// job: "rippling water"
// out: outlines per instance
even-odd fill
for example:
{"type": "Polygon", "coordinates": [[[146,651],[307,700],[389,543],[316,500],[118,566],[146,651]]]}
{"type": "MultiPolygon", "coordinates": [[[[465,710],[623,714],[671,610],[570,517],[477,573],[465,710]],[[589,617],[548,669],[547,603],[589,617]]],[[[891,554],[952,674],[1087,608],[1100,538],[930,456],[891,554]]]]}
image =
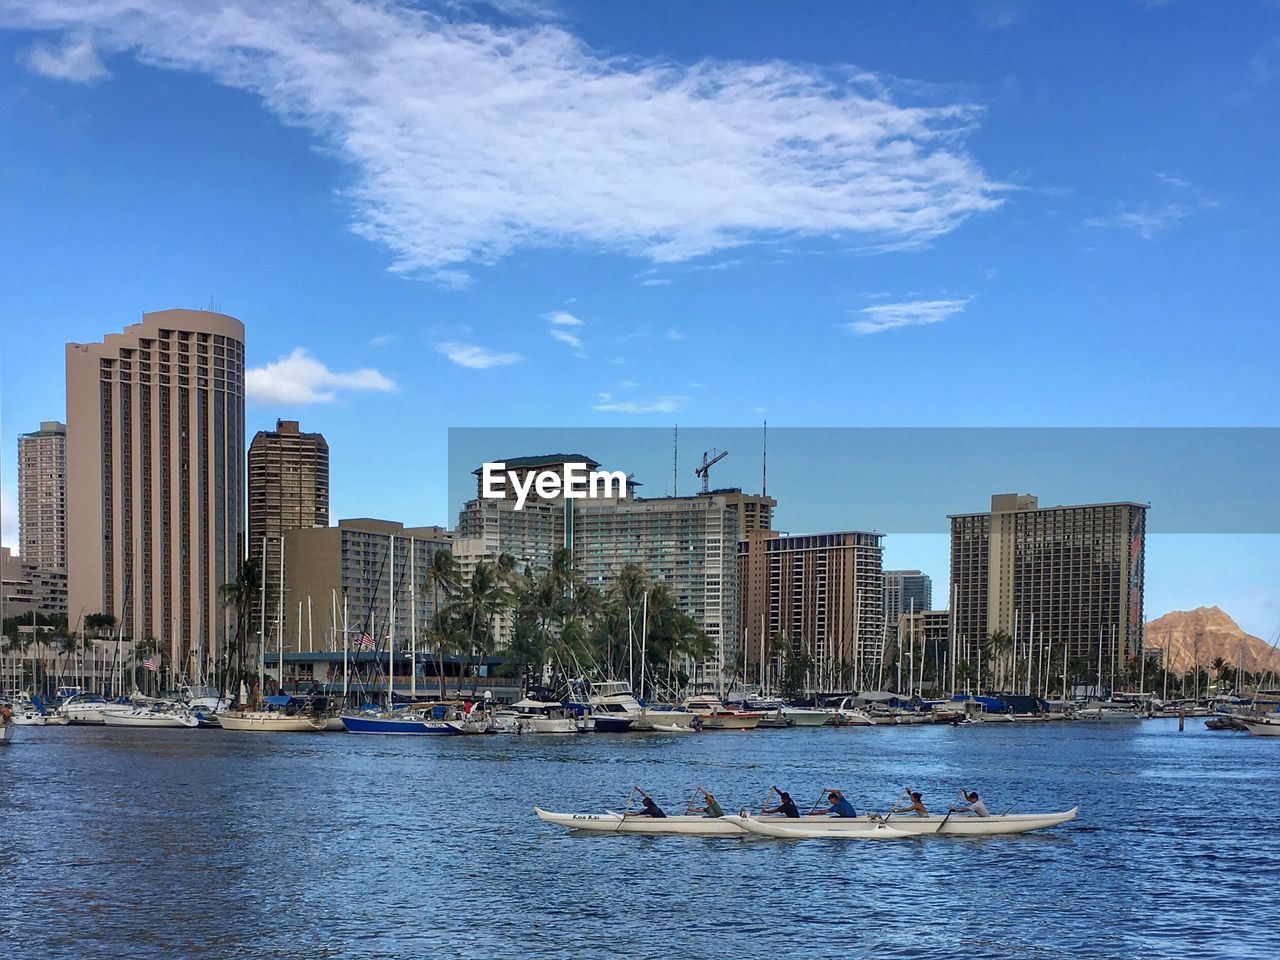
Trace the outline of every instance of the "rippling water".
{"type": "Polygon", "coordinates": [[[0,754],[0,940],[12,956],[275,957],[424,956],[444,946],[460,956],[575,957],[1100,957],[1251,957],[1274,953],[1280,942],[1275,880],[1280,856],[1274,801],[1280,784],[1280,741],[1203,730],[1202,721],[1149,721],[1140,725],[1067,724],[720,732],[692,736],[478,737],[435,739],[86,728],[26,728],[0,754]],[[858,807],[884,810],[906,781],[944,808],[959,786],[977,786],[994,811],[1081,808],[1078,820],[1048,833],[1009,838],[923,839],[877,843],[574,835],[535,820],[532,805],[564,811],[618,809],[632,784],[641,784],[673,810],[701,783],[714,790],[726,809],[758,805],[772,782],[810,800],[824,786],[842,785],[858,807]]]}

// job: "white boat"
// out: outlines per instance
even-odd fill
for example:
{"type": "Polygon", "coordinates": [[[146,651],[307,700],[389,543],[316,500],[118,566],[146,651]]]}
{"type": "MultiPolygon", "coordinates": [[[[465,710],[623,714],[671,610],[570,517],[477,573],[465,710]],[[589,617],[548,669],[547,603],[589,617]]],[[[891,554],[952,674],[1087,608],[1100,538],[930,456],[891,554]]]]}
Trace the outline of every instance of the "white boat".
{"type": "Polygon", "coordinates": [[[95,694],[81,693],[73,696],[64,702],[58,709],[58,713],[72,725],[102,725],[104,721],[104,713],[111,708],[121,706],[95,694]]]}
{"type": "Polygon", "coordinates": [[[1258,717],[1240,717],[1234,718],[1243,723],[1249,733],[1256,736],[1280,736],[1280,717],[1271,715],[1258,717]]]}
{"type": "Polygon", "coordinates": [[[579,718],[561,703],[537,701],[526,698],[512,705],[512,709],[515,713],[513,724],[516,734],[576,734],[591,729],[581,719],[589,720],[591,718],[579,718]]]}
{"type": "Polygon", "coordinates": [[[827,722],[835,726],[872,726],[878,723],[865,709],[858,706],[854,697],[845,697],[840,701],[839,705],[827,712],[829,718],[827,722]]]}
{"type": "Polygon", "coordinates": [[[122,705],[116,709],[108,710],[103,713],[103,720],[106,726],[158,727],[173,728],[194,728],[198,726],[198,720],[188,711],[183,708],[156,704],[158,705],[122,705]]]}
{"type": "Polygon", "coordinates": [[[877,840],[910,838],[917,835],[897,828],[896,825],[863,818],[814,818],[744,817],[739,815],[728,818],[740,827],[746,833],[780,839],[858,839],[877,840]],[[844,824],[841,830],[827,829],[827,822],[838,822],[844,824]],[[811,826],[804,821],[821,821],[811,826]]]}
{"type": "Polygon", "coordinates": [[[1105,701],[1092,701],[1074,710],[1074,717],[1078,720],[1111,721],[1135,721],[1143,719],[1143,713],[1129,705],[1120,705],[1105,701]]]}
{"type": "Polygon", "coordinates": [[[828,723],[829,715],[827,711],[819,709],[799,708],[787,706],[781,708],[782,715],[795,727],[819,727],[824,726],[828,723]]]}
{"type": "Polygon", "coordinates": [[[695,733],[698,731],[692,726],[676,724],[667,724],[653,723],[642,732],[662,734],[674,734],[695,733]]]}
{"type": "Polygon", "coordinates": [[[738,711],[727,708],[718,698],[708,695],[701,695],[687,699],[682,705],[684,709],[690,712],[699,720],[704,730],[750,730],[758,726],[763,715],[757,712],[738,711]]]}
{"type": "Polygon", "coordinates": [[[250,732],[316,732],[324,729],[324,722],[308,714],[288,714],[282,711],[256,710],[231,710],[217,715],[218,722],[226,730],[250,732]]]}
{"type": "Polygon", "coordinates": [[[716,818],[690,815],[670,816],[658,818],[634,815],[627,816],[611,811],[599,814],[583,813],[554,813],[535,807],[535,813],[542,821],[558,825],[567,829],[605,833],[644,834],[675,834],[697,836],[743,836],[745,832],[736,822],[737,818],[716,818]]]}
{"type": "Polygon", "coordinates": [[[632,721],[630,729],[634,731],[646,731],[657,725],[686,727],[691,725],[694,717],[691,712],[644,705],[636,699],[629,683],[625,681],[587,681],[588,692],[587,702],[595,714],[611,717],[625,717],[632,721]]]}
{"type": "Polygon", "coordinates": [[[22,726],[42,726],[46,724],[46,717],[37,711],[32,707],[20,707],[15,705],[12,718],[10,722],[15,725],[22,726]]]}

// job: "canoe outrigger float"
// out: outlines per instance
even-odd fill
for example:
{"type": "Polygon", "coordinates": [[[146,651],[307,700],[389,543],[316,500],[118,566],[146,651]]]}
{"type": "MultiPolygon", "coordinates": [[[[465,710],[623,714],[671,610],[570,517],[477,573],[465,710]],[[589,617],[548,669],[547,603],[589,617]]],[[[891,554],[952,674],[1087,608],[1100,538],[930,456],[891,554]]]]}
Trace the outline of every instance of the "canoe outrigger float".
{"type": "Polygon", "coordinates": [[[657,818],[634,815],[627,817],[610,810],[602,814],[549,812],[535,807],[535,812],[541,820],[572,830],[609,833],[708,836],[766,836],[781,839],[894,839],[929,835],[970,836],[1011,835],[1054,827],[1076,818],[1078,807],[1066,811],[1034,814],[1006,814],[988,817],[965,815],[900,816],[896,817],[865,816],[853,818],[810,816],[795,818],[732,815],[719,818],[692,815],[657,818]]]}

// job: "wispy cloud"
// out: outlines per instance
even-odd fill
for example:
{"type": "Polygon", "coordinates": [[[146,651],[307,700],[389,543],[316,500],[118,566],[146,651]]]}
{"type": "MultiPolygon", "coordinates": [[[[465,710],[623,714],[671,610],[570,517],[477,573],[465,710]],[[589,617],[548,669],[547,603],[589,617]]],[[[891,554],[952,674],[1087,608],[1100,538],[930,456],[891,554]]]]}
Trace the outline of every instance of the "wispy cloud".
{"type": "Polygon", "coordinates": [[[1129,206],[1123,204],[1114,214],[1089,218],[1084,221],[1085,227],[1102,228],[1118,228],[1131,231],[1148,241],[1193,215],[1198,206],[1184,203],[1163,203],[1163,204],[1129,206]]]}
{"type": "Polygon", "coordinates": [[[519,248],[570,245],[628,253],[661,262],[686,260],[764,238],[836,236],[887,249],[921,245],[1000,203],[1000,191],[965,149],[965,139],[982,116],[980,106],[955,99],[908,106],[896,102],[889,79],[846,67],[827,68],[796,63],[705,60],[681,65],[668,58],[622,57],[595,50],[559,22],[483,23],[459,3],[437,14],[406,2],[359,3],[354,0],[207,3],[202,0],[0,0],[0,21],[11,27],[92,35],[97,49],[112,55],[131,54],[152,67],[193,71],[255,96],[282,121],[306,128],[354,173],[347,194],[355,232],[390,249],[395,269],[455,287],[467,283],[469,264],[492,263],[519,248]]]}
{"type": "Polygon", "coordinates": [[[648,277],[641,281],[642,285],[649,286],[664,286],[669,285],[673,282],[670,278],[662,277],[648,277]]]}
{"type": "Polygon", "coordinates": [[[674,413],[680,411],[690,398],[684,396],[660,396],[649,400],[637,401],[624,401],[615,399],[610,393],[600,393],[593,407],[595,411],[602,412],[632,414],[674,413]]]}
{"type": "Polygon", "coordinates": [[[558,326],[567,326],[578,327],[583,325],[584,321],[572,314],[564,311],[557,311],[545,315],[549,322],[558,326]]]}
{"type": "Polygon", "coordinates": [[[941,322],[963,311],[969,302],[969,299],[947,299],[943,300],[915,301],[878,305],[862,308],[857,312],[864,318],[844,325],[852,332],[863,335],[880,333],[905,326],[928,325],[941,322]]]}
{"type": "Polygon", "coordinates": [[[1156,177],[1163,183],[1167,185],[1183,189],[1191,188],[1192,184],[1189,181],[1177,176],[1163,172],[1157,172],[1156,177]]]}
{"type": "Polygon", "coordinates": [[[685,334],[680,330],[676,328],[668,328],[665,332],[666,339],[673,341],[683,341],[685,338],[685,334]]]}
{"type": "Polygon", "coordinates": [[[472,369],[485,369],[517,363],[525,359],[520,354],[513,352],[496,352],[479,345],[453,341],[436,343],[436,350],[455,364],[472,369]]]}
{"type": "Polygon", "coordinates": [[[393,381],[375,369],[366,368],[348,372],[335,372],[313,357],[305,348],[297,347],[290,354],[264,366],[247,370],[245,376],[246,395],[250,400],[296,405],[332,402],[341,391],[376,392],[393,392],[397,389],[393,381]]]}
{"type": "Polygon", "coordinates": [[[583,342],[579,336],[563,329],[554,328],[549,331],[549,335],[554,339],[567,345],[578,351],[583,350],[583,342]]]}
{"type": "Polygon", "coordinates": [[[25,61],[30,70],[41,76],[80,83],[91,83],[108,77],[110,73],[102,62],[92,43],[86,39],[69,36],[58,46],[39,40],[26,52],[25,61]]]}
{"type": "Polygon", "coordinates": [[[383,334],[371,338],[369,342],[371,346],[380,348],[381,347],[387,346],[396,341],[397,337],[393,334],[383,334]]]}

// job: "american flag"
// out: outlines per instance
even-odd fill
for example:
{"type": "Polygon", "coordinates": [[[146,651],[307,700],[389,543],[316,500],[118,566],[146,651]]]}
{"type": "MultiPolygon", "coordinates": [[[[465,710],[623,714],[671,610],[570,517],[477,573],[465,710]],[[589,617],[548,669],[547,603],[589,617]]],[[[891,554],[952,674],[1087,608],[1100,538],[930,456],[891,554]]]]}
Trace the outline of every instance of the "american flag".
{"type": "Polygon", "coordinates": [[[353,646],[357,649],[373,649],[375,645],[373,638],[368,632],[362,632],[354,637],[353,646]]]}
{"type": "Polygon", "coordinates": [[[143,660],[143,666],[148,670],[153,672],[158,671],[159,661],[158,654],[152,653],[143,660]]]}

